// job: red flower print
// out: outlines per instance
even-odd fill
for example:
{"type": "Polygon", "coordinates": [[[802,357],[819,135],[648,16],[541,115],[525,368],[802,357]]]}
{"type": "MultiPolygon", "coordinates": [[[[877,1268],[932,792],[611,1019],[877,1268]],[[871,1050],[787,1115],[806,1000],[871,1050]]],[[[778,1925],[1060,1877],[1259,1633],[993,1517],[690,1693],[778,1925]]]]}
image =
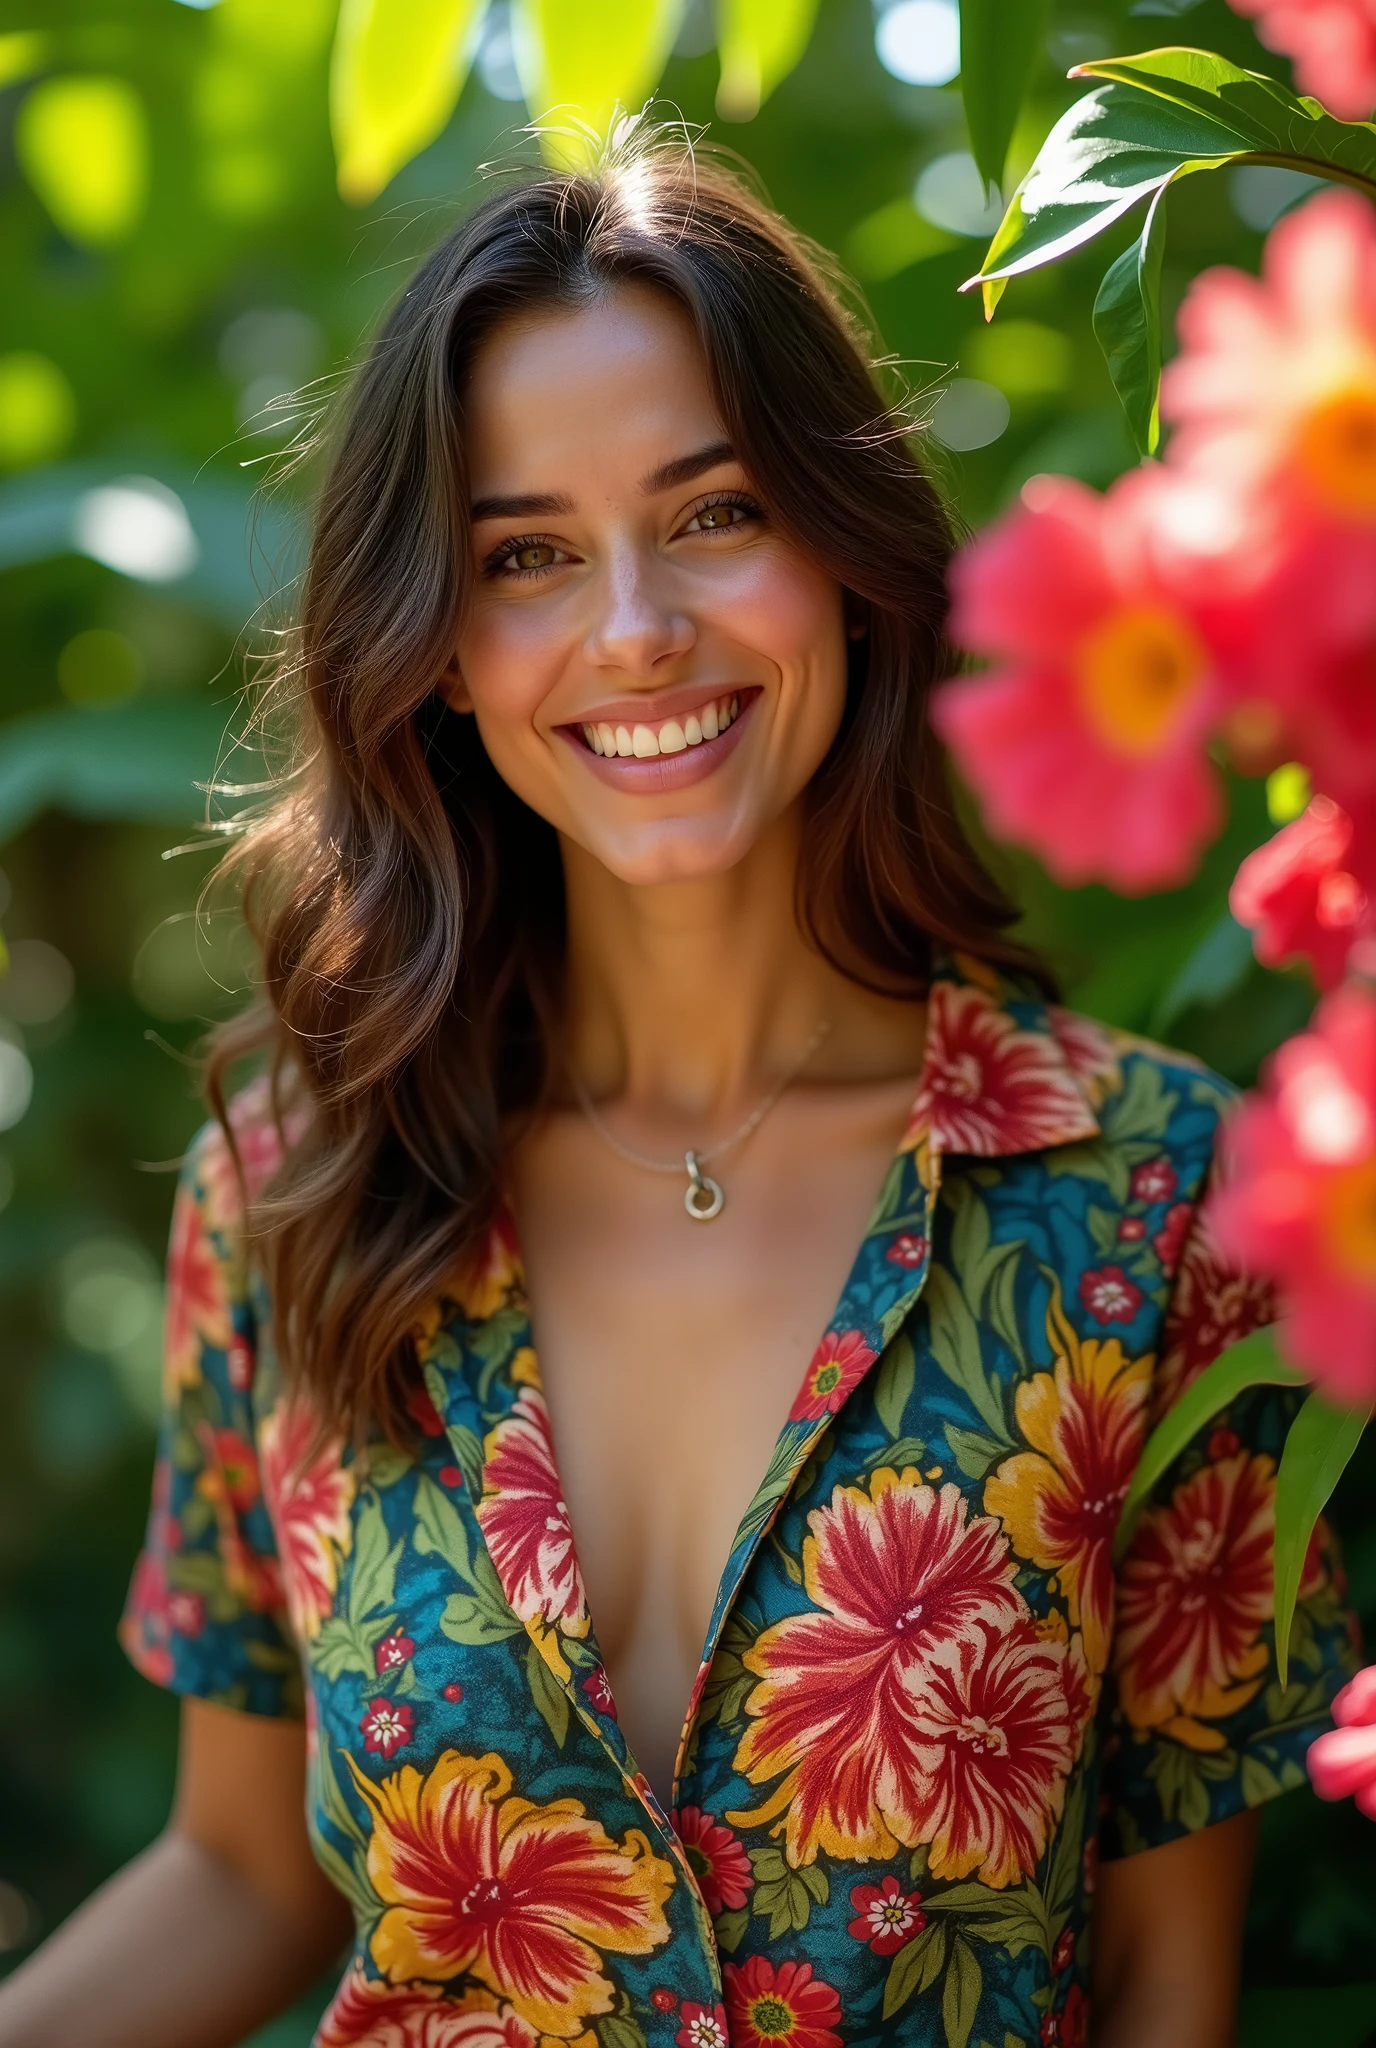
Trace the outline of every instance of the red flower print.
{"type": "Polygon", "coordinates": [[[439,1986],[418,1983],[395,1987],[384,1979],[369,1979],[356,1962],[320,2023],[315,2039],[316,2048],[536,2048],[536,2032],[509,2007],[487,1992],[469,1991],[456,2001],[443,1996],[439,1986]]]}
{"type": "Polygon", "coordinates": [[[886,1260],[912,1270],[922,1265],[927,1255],[927,1238],[920,1234],[904,1232],[898,1235],[889,1246],[885,1254],[886,1260]]]}
{"type": "Polygon", "coordinates": [[[1097,1105],[1111,1086],[1115,1086],[1120,1078],[1121,1062],[1113,1033],[1102,1023],[1052,1004],[1046,1012],[1055,1037],[1072,1074],[1091,1105],[1097,1105]]]}
{"type": "Polygon", "coordinates": [[[1212,1432],[1206,1445],[1206,1456],[1211,1462],[1216,1462],[1236,1454],[1242,1448],[1240,1436],[1229,1427],[1220,1427],[1212,1432]]]}
{"type": "Polygon", "coordinates": [[[408,1745],[414,1731],[414,1713],[409,1704],[385,1699],[375,1700],[366,1710],[359,1724],[365,1739],[365,1749],[389,1759],[399,1749],[408,1745]]]}
{"type": "Polygon", "coordinates": [[[1132,1199],[1150,1204],[1169,1200],[1178,1187],[1178,1177],[1168,1158],[1162,1156],[1143,1162],[1134,1168],[1131,1176],[1130,1191],[1132,1199]]]}
{"type": "Polygon", "coordinates": [[[372,1814],[367,1871],[384,1909],[368,1943],[371,1959],[394,1984],[474,1977],[539,2033],[567,2039],[583,2034],[590,2015],[610,2012],[614,1987],[602,1971],[607,1953],[646,1957],[670,1938],[663,1907],[676,1879],[671,1864],[655,1856],[643,1831],[631,1827],[619,1843],[571,1796],[543,1805],[513,1791],[510,1770],[497,1755],[470,1756],[445,1750],[426,1775],[408,1765],[375,1783],[349,1758],[352,1783],[372,1814]]]}
{"type": "Polygon", "coordinates": [[[578,1636],[586,1632],[588,1624],[584,1590],[568,1513],[559,1482],[547,1409],[539,1390],[525,1386],[509,1413],[485,1439],[485,1493],[476,1511],[511,1608],[525,1621],[540,1618],[578,1636]]]}
{"type": "Polygon", "coordinates": [[[443,1698],[452,1703],[460,1703],[464,1697],[464,1688],[459,1682],[450,1682],[443,1687],[443,1698]]]}
{"type": "Polygon", "coordinates": [[[861,1331],[831,1332],[821,1340],[806,1373],[802,1386],[789,1412],[789,1420],[814,1420],[838,1411],[850,1391],[864,1375],[878,1354],[865,1344],[861,1331]]]}
{"type": "Polygon", "coordinates": [[[1130,1216],[1120,1219],[1117,1231],[1117,1237],[1120,1242],[1139,1242],[1146,1238],[1146,1222],[1140,1217],[1130,1216]]]}
{"type": "Polygon", "coordinates": [[[682,2027],[675,2037],[677,2048],[730,2048],[725,2009],[721,2004],[709,2009],[699,2004],[684,2001],[681,2012],[682,2027]]]}
{"type": "Polygon", "coordinates": [[[1058,1975],[1069,1968],[1074,1958],[1076,1943],[1076,1936],[1073,1927],[1068,1927],[1063,1930],[1056,1943],[1052,1955],[1052,1968],[1058,1975]]]}
{"type": "Polygon", "coordinates": [[[857,1916],[848,1923],[848,1932],[853,1938],[867,1943],[875,1954],[892,1955],[927,1924],[919,1905],[920,1893],[904,1893],[893,1875],[887,1873],[880,1886],[860,1885],[851,1889],[850,1902],[857,1916]]]}
{"type": "Polygon", "coordinates": [[[930,1129],[933,1144],[940,1150],[993,1156],[1035,1149],[1097,1134],[1098,1127],[1052,1033],[1022,1029],[997,998],[976,986],[937,980],[929,998],[928,1037],[922,1079],[912,1118],[914,1127],[930,1129]]]}
{"type": "Polygon", "coordinates": [[[185,1637],[196,1638],[202,1631],[205,1620],[205,1601],[203,1595],[185,1591],[174,1591],[169,1594],[167,1602],[167,1617],[172,1630],[185,1637]]]}
{"type": "Polygon", "coordinates": [[[1271,1614],[1274,1468],[1269,1457],[1243,1454],[1204,1466],[1176,1489],[1169,1504],[1149,1509],[1139,1522],[1119,1576],[1115,1646],[1120,1697],[1128,1722],[1138,1729],[1220,1717],[1241,1708],[1255,1694],[1269,1657],[1259,1633],[1271,1614]]]}
{"type": "Polygon", "coordinates": [[[506,1302],[523,1278],[514,1221],[505,1211],[493,1223],[481,1254],[461,1280],[457,1290],[459,1303],[469,1320],[482,1320],[492,1316],[506,1302]]]}
{"type": "Polygon", "coordinates": [[[463,1486],[463,1477],[461,1468],[453,1464],[446,1464],[440,1468],[438,1475],[440,1483],[447,1488],[454,1489],[463,1486]]]}
{"type": "Polygon", "coordinates": [[[743,1906],[755,1881],[748,1857],[734,1833],[697,1807],[681,1808],[674,1816],[674,1825],[709,1914],[715,1917],[725,1908],[735,1910],[743,1906]]]}
{"type": "Polygon", "coordinates": [[[1127,1276],[1119,1265],[1108,1265],[1085,1273],[1081,1278],[1078,1291],[1083,1305],[1099,1324],[1132,1321],[1144,1299],[1142,1292],[1127,1276]]]}
{"type": "Polygon", "coordinates": [[[1087,2038],[1088,2006],[1083,1992],[1079,1984],[1072,1984],[1061,2012],[1058,2048],[1086,2048],[1087,2038]]]}
{"type": "Polygon", "coordinates": [[[189,1188],[183,1187],[175,1198],[167,1262],[167,1287],[164,1347],[167,1375],[174,1386],[196,1384],[201,1376],[200,1356],[202,1344],[227,1351],[233,1337],[224,1271],[206,1229],[202,1210],[189,1188]]]}
{"type": "Polygon", "coordinates": [[[376,1672],[380,1676],[388,1671],[402,1668],[414,1653],[416,1646],[414,1640],[404,1633],[398,1632],[384,1637],[376,1646],[374,1654],[376,1672]]]}
{"type": "Polygon", "coordinates": [[[1060,2041],[1060,2014],[1054,2011],[1049,2011],[1043,2015],[1040,2030],[1040,2038],[1041,2048],[1057,2048],[1060,2041]]]}
{"type": "Polygon", "coordinates": [[[258,1461],[253,1445],[232,1429],[208,1431],[213,1448],[213,1461],[208,1457],[202,1490],[209,1494],[214,1486],[222,1486],[226,1497],[237,1513],[245,1513],[258,1499],[261,1489],[258,1461]]]}
{"type": "Polygon", "coordinates": [[[253,1350],[244,1339],[236,1334],[232,1337],[227,1350],[227,1370],[230,1387],[237,1392],[245,1392],[252,1386],[255,1369],[255,1356],[253,1350]]]}
{"type": "Polygon", "coordinates": [[[727,1964],[723,1974],[731,2048],[775,2048],[782,2042],[789,2048],[840,2048],[840,2036],[831,2029],[841,2016],[840,1998],[832,1986],[814,1977],[812,1965],[785,1962],[777,1966],[757,1955],[740,1966],[727,1964]]]}
{"type": "Polygon", "coordinates": [[[1206,1210],[1198,1212],[1182,1257],[1166,1324],[1154,1395],[1154,1416],[1158,1420],[1221,1351],[1275,1319],[1276,1305],[1272,1283],[1231,1270],[1215,1242],[1206,1210]]]}
{"type": "Polygon", "coordinates": [[[923,1839],[930,1843],[929,1867],[934,1877],[957,1878],[976,1872],[981,1883],[1002,1888],[1035,1868],[1064,1800],[1065,1779],[1076,1756],[1090,1703],[1080,1651],[1054,1639],[1043,1641],[1029,1624],[1002,1635],[981,1627],[932,1646],[913,1720],[916,1752],[924,1783],[923,1839]]]}
{"type": "Polygon", "coordinates": [[[276,1535],[290,1619],[298,1638],[314,1638],[334,1599],[340,1560],[348,1551],[351,1538],[350,1512],[356,1485],[353,1467],[342,1463],[342,1438],[319,1440],[316,1419],[305,1401],[296,1401],[274,1408],[261,1427],[260,1450],[264,1494],[276,1535]]]}
{"type": "Polygon", "coordinates": [[[596,1710],[613,1719],[617,1719],[616,1704],[605,1668],[598,1666],[583,1682],[583,1687],[596,1710]]]}
{"type": "Polygon", "coordinates": [[[663,2012],[669,2012],[675,2009],[679,2002],[675,1994],[666,1988],[660,1987],[653,1990],[650,1995],[650,2001],[656,2010],[663,2012]]]}
{"type": "Polygon", "coordinates": [[[870,1489],[836,1487],[829,1505],[812,1510],[803,1551],[804,1585],[812,1610],[787,1617],[762,1631],[743,1661],[761,1680],[744,1703],[752,1721],[736,1753],[735,1768],[755,1783],[782,1777],[759,1813],[727,1815],[743,1825],[787,1810],[787,1854],[794,1865],[814,1861],[819,1848],[848,1859],[887,1860],[922,1837],[930,1790],[915,1749],[926,1658],[941,1641],[964,1638],[980,1623],[1006,1628],[1027,1615],[1003,1534],[991,1516],[967,1520],[967,1503],[954,1483],[935,1488],[882,1469],[873,1475],[870,1489]]]}
{"type": "Polygon", "coordinates": [[[1189,1233],[1194,1212],[1191,1204],[1181,1201],[1170,1208],[1161,1228],[1151,1240],[1167,1276],[1174,1274],[1189,1233]]]}
{"type": "Polygon", "coordinates": [[[444,1435],[444,1423],[427,1388],[418,1383],[408,1390],[405,1405],[407,1412],[426,1437],[435,1438],[444,1435]]]}

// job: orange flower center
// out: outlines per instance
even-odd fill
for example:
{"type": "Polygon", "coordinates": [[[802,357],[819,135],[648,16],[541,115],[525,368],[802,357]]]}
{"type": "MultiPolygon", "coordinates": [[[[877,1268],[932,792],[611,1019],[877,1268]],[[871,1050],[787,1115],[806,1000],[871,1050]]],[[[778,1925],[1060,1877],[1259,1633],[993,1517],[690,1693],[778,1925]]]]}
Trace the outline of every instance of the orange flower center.
{"type": "Polygon", "coordinates": [[[1088,635],[1080,647],[1077,666],[1082,703],[1099,737],[1116,752],[1138,757],[1156,752],[1170,736],[1180,714],[1203,682],[1207,662],[1204,646],[1188,621],[1163,606],[1145,604],[1126,607],[1108,617],[1088,635]]]}
{"type": "Polygon", "coordinates": [[[1332,508],[1351,515],[1376,517],[1376,381],[1339,391],[1316,406],[1303,421],[1297,451],[1300,469],[1319,498],[1332,508]]]}
{"type": "Polygon", "coordinates": [[[1356,1164],[1336,1169],[1329,1179],[1323,1208],[1328,1240],[1341,1266],[1358,1278],[1376,1280],[1376,1155],[1356,1164]]]}

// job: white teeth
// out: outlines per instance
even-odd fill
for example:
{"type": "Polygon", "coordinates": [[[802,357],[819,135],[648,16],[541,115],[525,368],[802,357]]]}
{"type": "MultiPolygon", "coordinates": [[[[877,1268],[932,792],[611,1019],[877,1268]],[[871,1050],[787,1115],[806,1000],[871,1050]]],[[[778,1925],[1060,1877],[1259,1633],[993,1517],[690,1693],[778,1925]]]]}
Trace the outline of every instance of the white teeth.
{"type": "Polygon", "coordinates": [[[615,755],[618,751],[618,747],[616,735],[612,727],[608,724],[598,724],[596,728],[600,744],[600,750],[603,755],[615,755]]]}
{"type": "Polygon", "coordinates": [[[634,750],[631,735],[628,729],[623,725],[615,728],[615,748],[618,755],[624,757],[632,756],[634,750]]]}
{"type": "Polygon", "coordinates": [[[660,751],[658,739],[648,726],[637,724],[632,730],[631,736],[632,748],[636,757],[641,758],[656,757],[660,751]]]}
{"type": "Polygon", "coordinates": [[[658,736],[658,746],[660,754],[671,754],[686,750],[688,744],[684,729],[676,720],[668,720],[661,726],[658,736]]]}
{"type": "Polygon", "coordinates": [[[703,739],[712,740],[716,738],[720,729],[717,710],[715,703],[709,703],[703,710],[701,724],[703,739]]]}
{"type": "Polygon", "coordinates": [[[596,729],[592,725],[584,724],[582,730],[586,745],[596,754],[601,754],[603,750],[601,742],[596,729]]]}
{"type": "Polygon", "coordinates": [[[666,720],[656,729],[644,724],[613,726],[607,722],[581,724],[580,730],[589,750],[602,756],[649,758],[676,754],[715,739],[726,731],[739,714],[739,693],[703,705],[699,712],[666,720]]]}
{"type": "Polygon", "coordinates": [[[699,745],[704,737],[702,725],[696,716],[689,714],[684,723],[684,731],[686,743],[690,747],[699,745]]]}
{"type": "Polygon", "coordinates": [[[733,694],[729,707],[729,714],[732,721],[738,715],[739,705],[739,700],[738,696],[733,694]]]}

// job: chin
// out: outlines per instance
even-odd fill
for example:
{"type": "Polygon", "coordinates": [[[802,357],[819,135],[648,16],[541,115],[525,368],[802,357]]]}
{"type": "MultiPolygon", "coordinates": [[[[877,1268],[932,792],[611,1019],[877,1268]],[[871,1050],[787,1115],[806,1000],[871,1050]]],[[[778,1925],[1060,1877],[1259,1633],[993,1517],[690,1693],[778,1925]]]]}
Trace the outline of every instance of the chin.
{"type": "Polygon", "coordinates": [[[760,834],[734,821],[672,820],[607,842],[591,834],[582,842],[586,851],[614,876],[629,886],[645,887],[706,879],[726,872],[740,863],[760,834]]]}

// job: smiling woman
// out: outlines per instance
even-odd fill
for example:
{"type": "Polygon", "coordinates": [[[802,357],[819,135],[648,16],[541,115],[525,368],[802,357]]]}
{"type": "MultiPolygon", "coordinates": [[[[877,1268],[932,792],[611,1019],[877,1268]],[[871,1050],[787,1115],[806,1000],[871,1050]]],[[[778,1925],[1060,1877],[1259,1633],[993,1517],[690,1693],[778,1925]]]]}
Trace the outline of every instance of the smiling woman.
{"type": "Polygon", "coordinates": [[[286,685],[298,693],[302,765],[231,858],[264,959],[265,999],[213,1048],[213,1123],[186,1162],[173,1223],[162,1458],[123,1635],[138,1667],[186,1696],[179,1804],[166,1838],[0,1992],[5,2048],[214,2048],[275,2008],[354,1928],[351,1961],[318,2036],[323,2048],[768,2048],[973,2038],[1084,2047],[1091,1980],[1107,2048],[1220,2048],[1231,2036],[1253,1804],[1288,1785],[1351,1656],[1326,1536],[1305,1571],[1307,1684],[1276,1680],[1266,1563],[1286,1393],[1248,1395],[1165,1475],[1120,1566],[1112,1538],[1150,1415],[1267,1313],[1196,1222],[1228,1089],[1194,1064],[1060,1010],[956,821],[927,704],[943,674],[948,520],[817,254],[722,171],[653,135],[594,173],[545,177],[492,196],[421,267],[371,348],[336,432],[286,685]],[[226,1102],[227,1070],[248,1052],[267,1072],[226,1102]]]}

